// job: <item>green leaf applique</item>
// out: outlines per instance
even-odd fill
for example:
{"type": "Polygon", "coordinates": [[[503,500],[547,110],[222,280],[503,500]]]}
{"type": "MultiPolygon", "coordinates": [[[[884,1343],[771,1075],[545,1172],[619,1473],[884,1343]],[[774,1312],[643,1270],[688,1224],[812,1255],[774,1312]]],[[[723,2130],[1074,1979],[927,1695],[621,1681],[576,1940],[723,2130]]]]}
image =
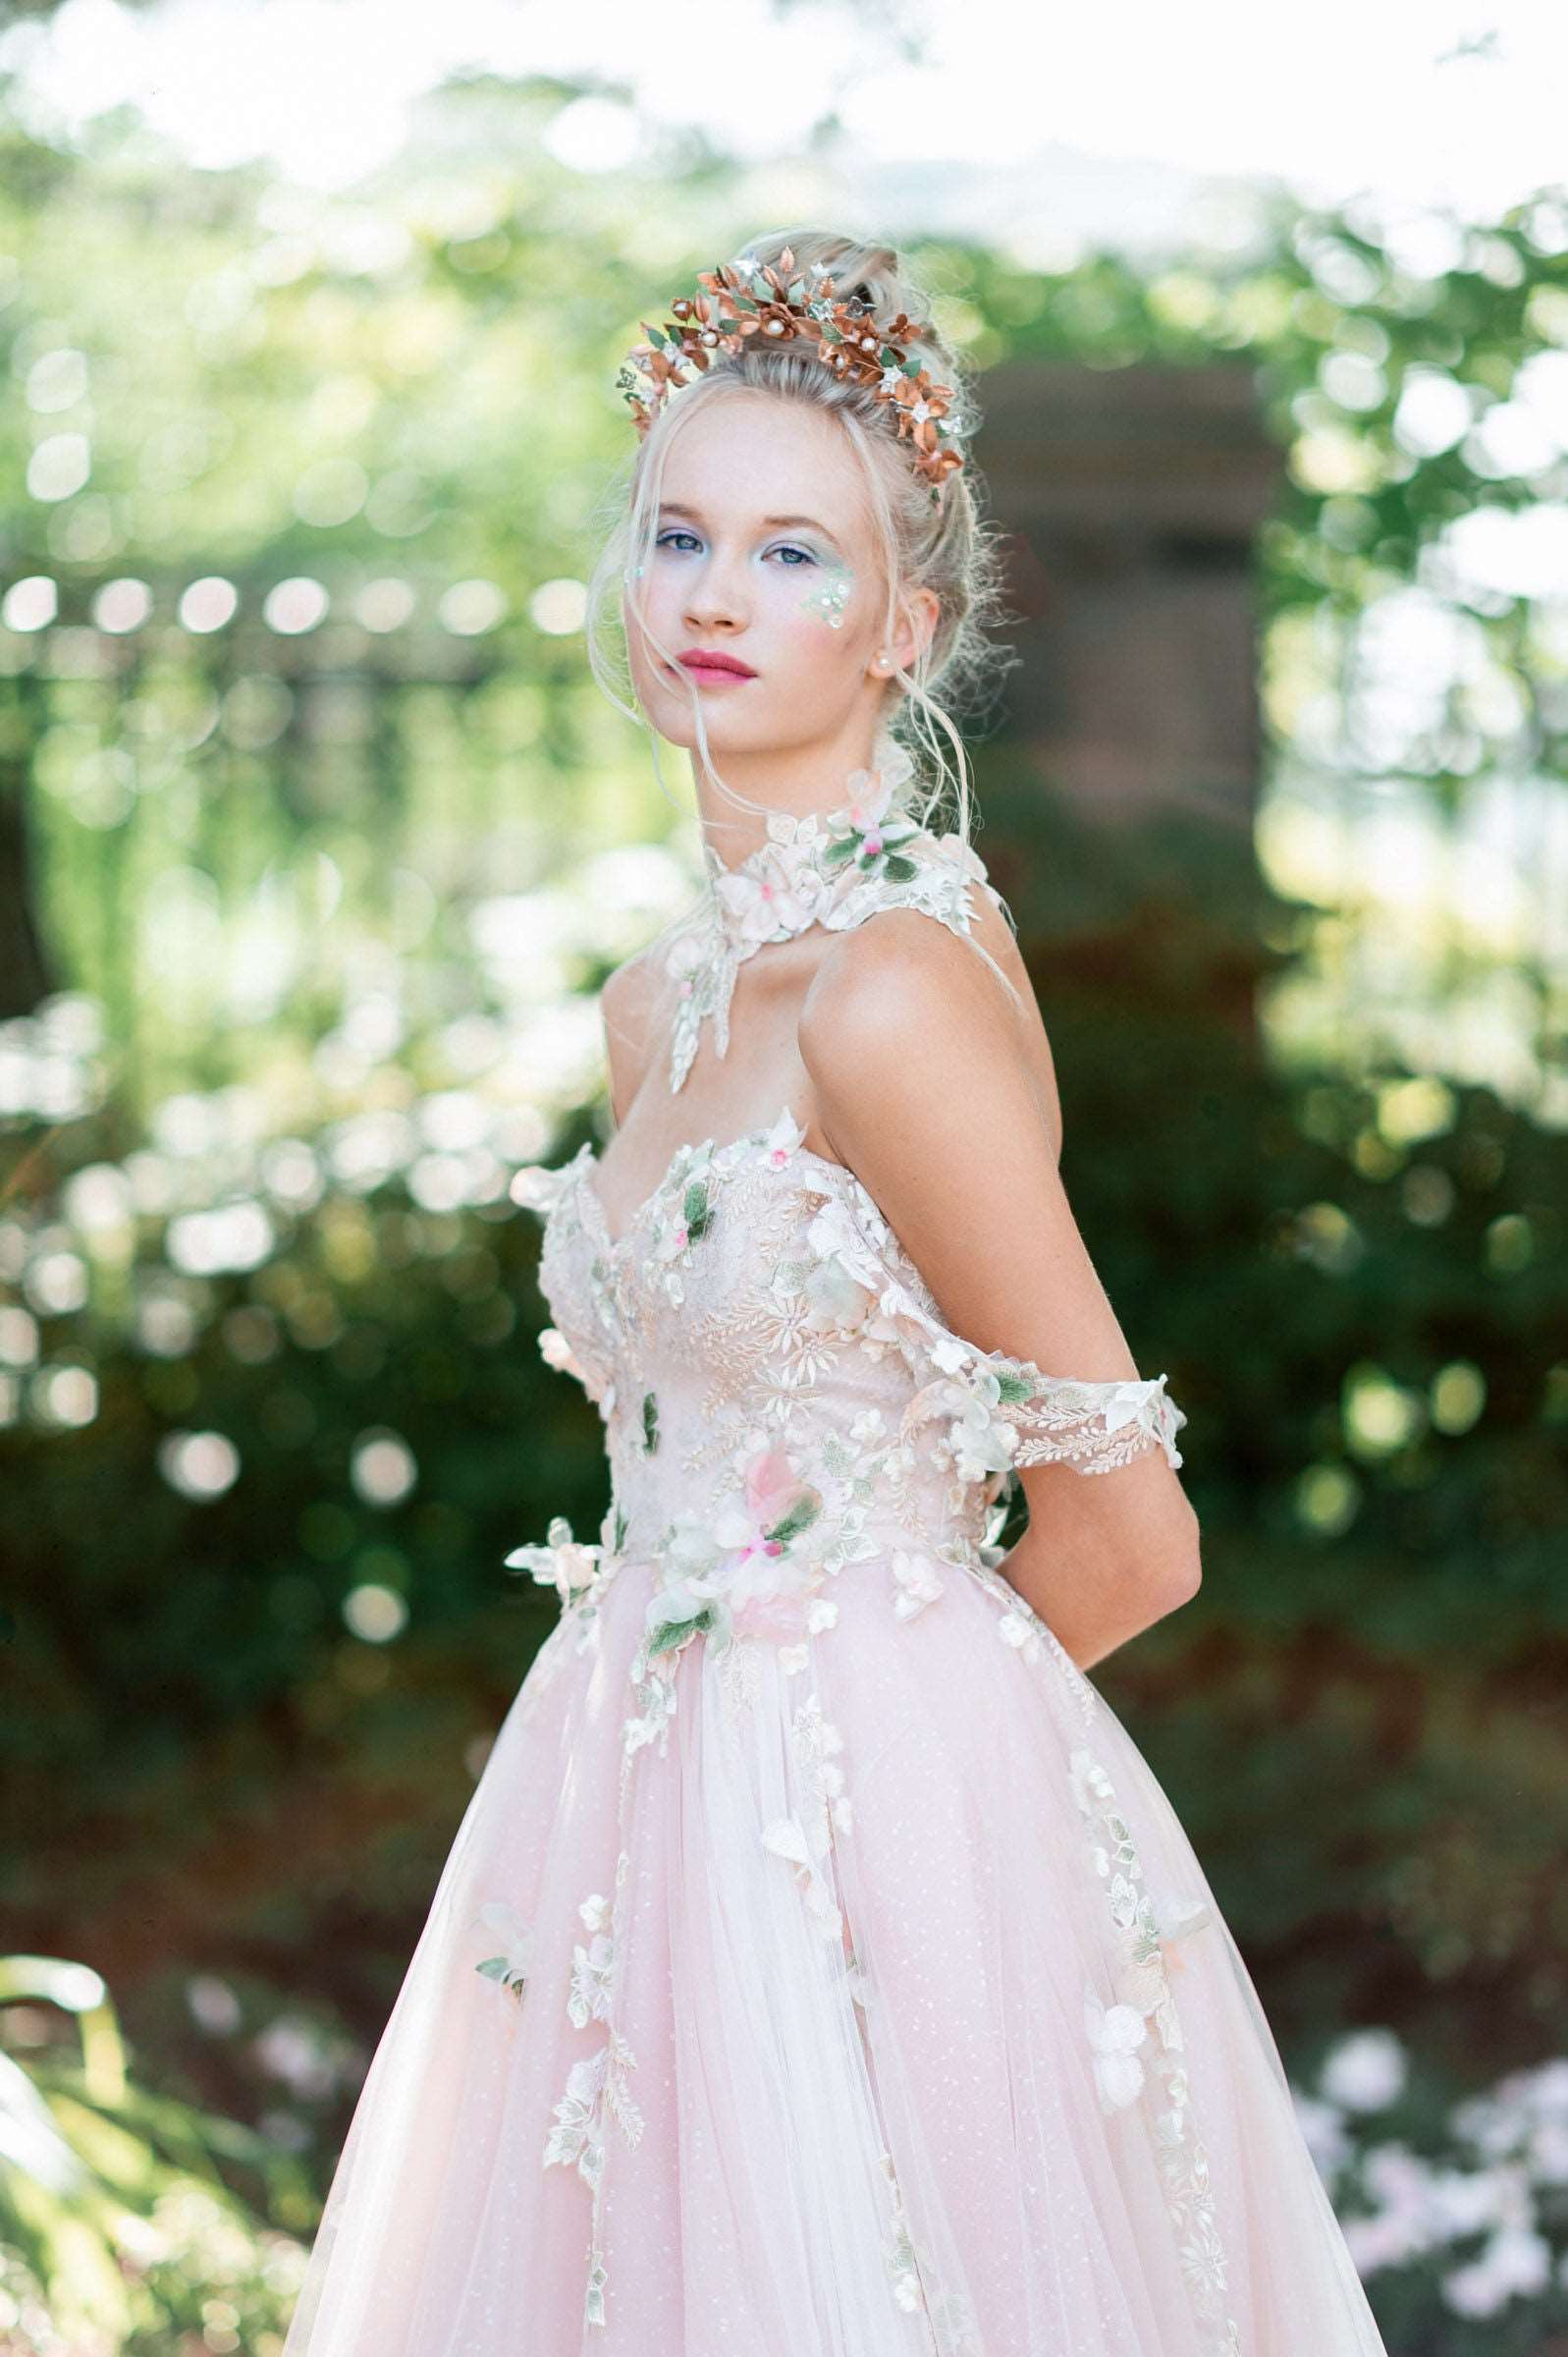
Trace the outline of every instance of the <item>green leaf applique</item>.
{"type": "Polygon", "coordinates": [[[712,1217],[712,1209],[705,1180],[697,1179],[690,1182],[685,1190],[682,1201],[682,1215],[686,1231],[688,1243],[697,1241],[708,1228],[712,1217]]]}

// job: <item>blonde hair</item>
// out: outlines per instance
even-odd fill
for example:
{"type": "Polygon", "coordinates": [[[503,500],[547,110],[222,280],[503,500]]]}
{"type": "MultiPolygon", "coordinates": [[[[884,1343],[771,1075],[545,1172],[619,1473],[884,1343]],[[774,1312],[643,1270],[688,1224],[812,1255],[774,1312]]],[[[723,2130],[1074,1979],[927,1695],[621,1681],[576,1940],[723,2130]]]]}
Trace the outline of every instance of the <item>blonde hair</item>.
{"type": "MultiPolygon", "coordinates": [[[[954,712],[975,708],[1017,657],[1006,658],[986,634],[1002,614],[1001,566],[992,527],[982,521],[980,487],[970,450],[978,413],[971,373],[931,320],[930,297],[902,267],[896,250],[807,228],[757,238],[743,249],[756,266],[775,264],[785,247],[809,286],[814,263],[832,276],[836,301],[859,299],[880,321],[900,315],[925,323],[930,332],[907,349],[934,380],[955,389],[949,420],[960,428],[966,459],[944,484],[940,505],[912,465],[908,443],[899,441],[892,404],[836,375],[801,342],[747,340],[741,353],[713,355],[708,368],[666,400],[641,443],[616,474],[605,507],[610,521],[588,587],[586,636],[591,670],[610,699],[633,721],[646,722],[634,702],[622,699],[622,673],[610,661],[603,610],[612,600],[619,629],[623,595],[636,612],[644,569],[651,568],[666,457],[676,438],[703,407],[745,391],[804,402],[837,418],[859,465],[887,597],[884,625],[890,643],[912,592],[930,588],[940,602],[935,630],[908,669],[897,667],[882,706],[873,766],[899,745],[915,764],[910,788],[915,816],[930,827],[946,801],[951,801],[952,831],[968,844],[973,812],[969,763],[954,712]]],[[[695,730],[705,771],[731,801],[761,809],[721,779],[710,753],[700,695],[690,684],[695,730]]],[[[625,699],[632,696],[629,658],[624,659],[625,699]]]]}

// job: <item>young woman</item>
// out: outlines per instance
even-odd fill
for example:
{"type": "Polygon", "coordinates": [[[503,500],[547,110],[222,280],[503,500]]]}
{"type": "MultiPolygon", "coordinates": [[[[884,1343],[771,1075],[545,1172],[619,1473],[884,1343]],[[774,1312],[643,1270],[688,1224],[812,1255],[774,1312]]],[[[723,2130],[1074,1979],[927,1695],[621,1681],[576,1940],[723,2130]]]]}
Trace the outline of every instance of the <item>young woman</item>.
{"type": "Polygon", "coordinates": [[[1141,1379],[1063,1195],[1052,1053],[1005,912],[969,842],[964,749],[938,696],[981,665],[997,578],[973,485],[971,394],[892,252],[814,233],[764,240],[679,303],[622,377],[638,430],[624,508],[593,585],[620,603],[636,715],[691,754],[706,871],[700,904],[603,992],[615,1137],[514,1188],[544,1220],[545,1356],[581,1382],[604,1417],[613,1500],[595,1543],[562,1522],[509,1560],[559,1586],[563,1607],[487,1759],[357,2107],[312,2256],[285,2357],[1375,2357],[1383,2346],[1299,2129],[1271,2029],[1191,1847],[1146,1762],[1085,1672],[1195,1592],[1201,1564],[1164,1375],[1141,1379]],[[996,1537],[1019,1482],[1029,1527],[1005,1556],[996,1537]]]}

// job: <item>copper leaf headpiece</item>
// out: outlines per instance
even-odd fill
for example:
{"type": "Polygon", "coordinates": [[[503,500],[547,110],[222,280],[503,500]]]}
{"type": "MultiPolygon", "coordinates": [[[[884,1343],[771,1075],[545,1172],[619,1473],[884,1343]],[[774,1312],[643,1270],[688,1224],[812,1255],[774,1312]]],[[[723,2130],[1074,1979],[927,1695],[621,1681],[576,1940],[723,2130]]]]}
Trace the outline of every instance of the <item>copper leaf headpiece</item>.
{"type": "Polygon", "coordinates": [[[671,301],[672,320],[663,329],[641,321],[648,342],[634,346],[616,378],[643,438],[672,391],[708,367],[713,353],[740,354],[751,339],[782,343],[803,339],[832,373],[872,390],[877,400],[894,404],[897,436],[911,444],[911,462],[939,502],[946,477],[964,466],[953,409],[954,387],[935,385],[920,362],[909,358],[908,348],[930,332],[904,315],[878,324],[864,301],[836,301],[833,280],[821,263],[809,266],[817,289],[808,299],[805,279],[795,275],[792,249],[784,247],[777,266],[757,266],[749,255],[697,277],[702,293],[671,301]]]}

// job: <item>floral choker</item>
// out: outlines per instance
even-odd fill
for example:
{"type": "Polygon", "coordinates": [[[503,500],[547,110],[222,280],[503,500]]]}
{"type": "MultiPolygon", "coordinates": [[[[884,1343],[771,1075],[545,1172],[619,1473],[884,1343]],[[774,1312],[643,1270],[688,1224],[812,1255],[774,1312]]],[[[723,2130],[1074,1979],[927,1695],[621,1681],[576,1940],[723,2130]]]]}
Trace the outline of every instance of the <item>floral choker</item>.
{"type": "Polygon", "coordinates": [[[696,1056],[703,1020],[713,1017],[715,1052],[722,1058],[728,1050],[730,1009],[739,964],[764,946],[792,938],[818,924],[831,931],[849,929],[886,906],[912,905],[966,934],[973,923],[967,885],[986,878],[984,863],[957,834],[931,834],[910,813],[904,795],[914,765],[896,746],[876,770],[857,770],[846,780],[852,798],[828,816],[770,814],[767,843],[728,869],[705,845],[709,889],[700,906],[674,941],[664,961],[678,991],[672,1036],[670,1091],[678,1092],[696,1056]]]}

